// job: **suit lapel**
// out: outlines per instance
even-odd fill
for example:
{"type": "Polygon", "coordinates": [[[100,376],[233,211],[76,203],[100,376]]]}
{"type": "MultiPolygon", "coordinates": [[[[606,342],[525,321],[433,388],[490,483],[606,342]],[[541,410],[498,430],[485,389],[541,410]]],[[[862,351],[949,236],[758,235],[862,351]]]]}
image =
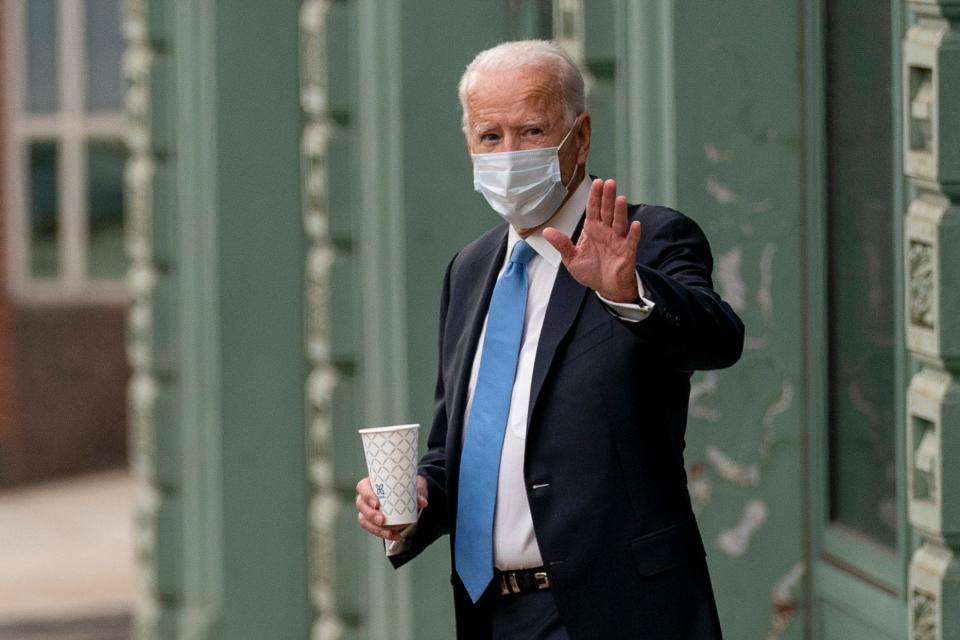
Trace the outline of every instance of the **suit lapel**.
{"type": "MultiPolygon", "coordinates": [[[[558,347],[569,331],[578,314],[588,289],[576,281],[563,264],[560,264],[545,315],[535,359],[532,377],[528,413],[528,443],[529,441],[529,428],[538,398],[558,347]]],[[[571,239],[576,244],[582,229],[584,221],[583,215],[571,239]]]]}

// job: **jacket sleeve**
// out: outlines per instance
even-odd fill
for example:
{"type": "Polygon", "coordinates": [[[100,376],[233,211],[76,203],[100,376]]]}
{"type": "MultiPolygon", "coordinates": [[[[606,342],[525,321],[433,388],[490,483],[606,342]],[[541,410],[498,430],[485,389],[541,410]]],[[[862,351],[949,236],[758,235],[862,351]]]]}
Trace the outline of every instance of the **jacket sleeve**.
{"type": "Polygon", "coordinates": [[[637,256],[637,272],[643,284],[645,296],[655,303],[652,313],[642,322],[622,324],[646,342],[676,369],[684,371],[719,369],[733,365],[741,357],[744,335],[744,325],[732,308],[714,290],[711,277],[713,260],[707,239],[697,224],[687,217],[671,209],[653,208],[657,215],[649,217],[653,223],[648,231],[647,215],[642,216],[643,234],[637,256]]]}
{"type": "Polygon", "coordinates": [[[446,459],[445,444],[447,432],[447,409],[445,403],[445,389],[442,375],[444,358],[443,350],[446,315],[449,302],[450,276],[453,264],[452,259],[445,272],[441,296],[439,327],[438,371],[434,397],[432,424],[427,443],[427,451],[421,459],[418,466],[418,474],[426,479],[428,490],[428,505],[421,513],[414,532],[398,552],[388,558],[396,569],[402,566],[417,556],[436,539],[449,532],[447,505],[446,459]]]}

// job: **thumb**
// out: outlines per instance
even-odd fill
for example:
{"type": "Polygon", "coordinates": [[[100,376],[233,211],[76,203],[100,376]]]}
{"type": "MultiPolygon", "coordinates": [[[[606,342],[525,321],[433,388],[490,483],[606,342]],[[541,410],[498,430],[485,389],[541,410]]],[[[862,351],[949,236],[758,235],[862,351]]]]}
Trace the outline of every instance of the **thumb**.
{"type": "Polygon", "coordinates": [[[544,229],[542,233],[544,238],[560,253],[563,263],[566,264],[575,257],[576,249],[570,238],[558,230],[550,227],[544,229]]]}

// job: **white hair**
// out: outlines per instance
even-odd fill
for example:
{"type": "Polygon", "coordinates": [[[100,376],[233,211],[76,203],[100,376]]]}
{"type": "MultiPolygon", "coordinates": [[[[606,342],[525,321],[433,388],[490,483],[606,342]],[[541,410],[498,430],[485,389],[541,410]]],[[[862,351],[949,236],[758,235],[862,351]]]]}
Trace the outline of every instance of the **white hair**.
{"type": "Polygon", "coordinates": [[[481,52],[467,65],[458,85],[458,92],[462,113],[462,127],[466,134],[469,118],[467,98],[478,73],[485,71],[499,71],[529,68],[542,70],[553,76],[560,86],[568,126],[572,126],[574,119],[585,110],[585,93],[583,76],[575,63],[563,49],[554,42],[545,40],[525,40],[505,42],[481,52]]]}

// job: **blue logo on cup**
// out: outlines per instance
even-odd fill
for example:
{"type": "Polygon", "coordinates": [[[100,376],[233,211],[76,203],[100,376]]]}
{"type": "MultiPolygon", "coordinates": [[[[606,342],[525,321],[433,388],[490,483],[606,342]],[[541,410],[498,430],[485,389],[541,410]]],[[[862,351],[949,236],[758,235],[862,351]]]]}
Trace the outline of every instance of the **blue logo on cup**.
{"type": "Polygon", "coordinates": [[[385,498],[386,495],[383,483],[375,483],[375,491],[378,498],[385,498]]]}

